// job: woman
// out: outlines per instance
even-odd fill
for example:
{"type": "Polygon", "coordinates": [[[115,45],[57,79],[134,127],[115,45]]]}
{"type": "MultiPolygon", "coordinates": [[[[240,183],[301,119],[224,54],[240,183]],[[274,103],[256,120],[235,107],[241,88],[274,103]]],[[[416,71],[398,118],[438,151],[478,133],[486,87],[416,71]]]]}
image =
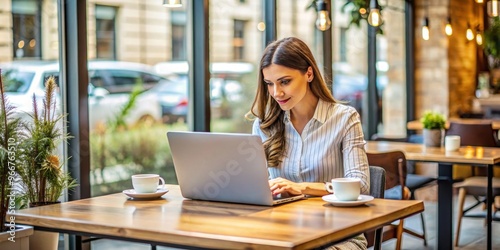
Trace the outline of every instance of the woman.
{"type": "MultiPolygon", "coordinates": [[[[322,77],[311,51],[305,43],[298,38],[288,37],[274,42],[268,45],[261,60],[257,92],[252,108],[247,117],[254,116],[253,134],[261,135],[266,154],[270,177],[269,183],[273,194],[277,195],[282,193],[321,196],[329,194],[326,190],[324,183],[338,177],[352,177],[361,179],[361,193],[369,194],[369,169],[366,155],[364,148],[365,143],[359,115],[354,108],[336,102],[322,77]]],[[[333,247],[339,249],[366,249],[366,240],[362,235],[333,247]]]]}

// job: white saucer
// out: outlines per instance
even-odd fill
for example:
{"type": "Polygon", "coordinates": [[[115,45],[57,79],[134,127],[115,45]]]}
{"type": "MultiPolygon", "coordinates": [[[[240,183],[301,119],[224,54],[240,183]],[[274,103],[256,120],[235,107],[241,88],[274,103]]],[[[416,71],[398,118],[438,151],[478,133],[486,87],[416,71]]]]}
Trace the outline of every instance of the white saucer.
{"type": "Polygon", "coordinates": [[[123,190],[122,194],[123,193],[128,196],[135,199],[155,199],[159,198],[169,191],[168,189],[159,189],[154,193],[135,193],[137,192],[133,189],[129,189],[127,190],[123,190]]]}
{"type": "Polygon", "coordinates": [[[357,206],[364,204],[367,202],[371,201],[375,198],[374,197],[367,195],[360,195],[356,201],[339,201],[335,195],[333,194],[329,194],[331,195],[326,195],[322,197],[323,200],[335,206],[340,206],[344,207],[357,206]]]}

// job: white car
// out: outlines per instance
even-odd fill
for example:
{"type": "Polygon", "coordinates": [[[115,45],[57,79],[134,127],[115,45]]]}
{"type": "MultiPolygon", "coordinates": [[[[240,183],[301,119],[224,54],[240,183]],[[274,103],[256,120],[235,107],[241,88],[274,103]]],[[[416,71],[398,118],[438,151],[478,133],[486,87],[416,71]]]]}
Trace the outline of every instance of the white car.
{"type": "MultiPolygon", "coordinates": [[[[142,84],[144,91],[166,79],[156,74],[145,65],[135,63],[108,61],[92,61],[88,63],[89,73],[89,97],[88,101],[89,111],[89,129],[95,128],[97,124],[106,122],[116,117],[127,102],[134,87],[138,84],[142,84]]],[[[33,94],[40,101],[44,95],[44,82],[49,76],[59,77],[59,64],[55,62],[34,61],[36,62],[17,61],[0,65],[8,99],[15,107],[25,115],[33,112],[32,102],[33,94]]],[[[161,121],[161,107],[158,101],[157,95],[148,90],[139,94],[134,106],[125,118],[125,121],[129,126],[141,121],[161,121]]]]}

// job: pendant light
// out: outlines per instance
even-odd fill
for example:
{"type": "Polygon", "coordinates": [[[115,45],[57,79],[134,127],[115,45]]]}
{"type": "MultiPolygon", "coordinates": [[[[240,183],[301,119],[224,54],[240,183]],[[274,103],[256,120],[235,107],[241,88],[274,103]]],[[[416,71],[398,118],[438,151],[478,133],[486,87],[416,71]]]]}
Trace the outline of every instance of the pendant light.
{"type": "Polygon", "coordinates": [[[499,16],[500,6],[500,2],[497,0],[492,0],[488,2],[487,3],[487,12],[490,17],[494,17],[499,16]]]}
{"type": "Polygon", "coordinates": [[[422,38],[427,41],[427,39],[428,41],[430,37],[429,24],[429,20],[427,16],[426,18],[425,16],[424,21],[422,28],[422,38]]]}
{"type": "Polygon", "coordinates": [[[380,12],[380,7],[378,3],[378,0],[371,0],[370,3],[370,8],[368,18],[368,23],[372,26],[376,27],[380,26],[383,22],[382,16],[380,12]]]}
{"type": "Polygon", "coordinates": [[[471,28],[469,23],[468,22],[467,27],[468,27],[466,31],[466,37],[468,41],[472,41],[474,38],[474,34],[471,28]]]}
{"type": "Polygon", "coordinates": [[[428,14],[428,0],[426,3],[425,10],[426,14],[425,15],[423,24],[422,29],[422,38],[427,41],[428,40],[430,39],[429,21],[428,14]]]}
{"type": "Polygon", "coordinates": [[[453,31],[451,23],[451,19],[449,16],[447,19],[447,23],[445,27],[445,32],[447,36],[451,36],[453,33],[453,31]]]}
{"type": "Polygon", "coordinates": [[[324,0],[321,0],[317,1],[317,15],[316,26],[320,31],[324,31],[328,30],[331,26],[331,22],[327,8],[327,4],[324,0]]]}
{"type": "Polygon", "coordinates": [[[182,0],[163,0],[163,6],[169,8],[175,8],[182,7],[182,0]]]}
{"type": "Polygon", "coordinates": [[[483,43],[483,39],[481,31],[479,27],[476,30],[476,41],[477,45],[481,46],[483,43]]]}
{"type": "Polygon", "coordinates": [[[451,36],[453,33],[453,31],[451,23],[451,14],[450,1],[452,0],[448,0],[448,13],[447,22],[445,26],[445,33],[447,36],[451,36]]]}

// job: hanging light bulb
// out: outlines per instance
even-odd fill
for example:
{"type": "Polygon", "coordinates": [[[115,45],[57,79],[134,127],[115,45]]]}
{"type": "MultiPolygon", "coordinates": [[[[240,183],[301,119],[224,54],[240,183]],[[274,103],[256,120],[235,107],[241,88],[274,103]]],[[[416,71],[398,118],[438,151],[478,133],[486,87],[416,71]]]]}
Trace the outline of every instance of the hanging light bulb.
{"type": "Polygon", "coordinates": [[[483,43],[483,38],[481,33],[479,32],[481,31],[477,31],[476,39],[476,43],[481,46],[483,43]]]}
{"type": "Polygon", "coordinates": [[[466,37],[468,41],[472,41],[474,39],[474,35],[472,30],[469,24],[468,23],[468,27],[466,31],[466,37]]]}
{"type": "Polygon", "coordinates": [[[370,5],[370,9],[368,17],[368,23],[372,26],[376,27],[380,26],[383,22],[382,15],[381,15],[379,7],[378,2],[377,0],[371,0],[370,5]]]}
{"type": "Polygon", "coordinates": [[[445,27],[445,32],[447,36],[451,36],[453,32],[452,26],[451,23],[451,19],[452,18],[448,17],[446,26],[445,27]]]}
{"type": "Polygon", "coordinates": [[[499,16],[500,6],[500,2],[497,0],[492,0],[488,2],[487,3],[487,12],[490,17],[494,17],[499,16]]]}
{"type": "Polygon", "coordinates": [[[166,7],[171,8],[175,8],[182,7],[182,0],[163,0],[163,6],[166,7]]]}
{"type": "Polygon", "coordinates": [[[425,17],[423,26],[422,27],[422,38],[427,41],[427,39],[428,41],[430,37],[429,24],[429,19],[426,17],[425,17]]]}
{"type": "Polygon", "coordinates": [[[483,2],[483,0],[475,0],[476,2],[477,3],[482,4],[483,2]]]}
{"type": "Polygon", "coordinates": [[[328,30],[331,26],[331,21],[329,16],[329,12],[327,10],[327,4],[325,1],[321,1],[321,0],[317,2],[317,15],[316,26],[320,31],[324,31],[328,30]]]}

